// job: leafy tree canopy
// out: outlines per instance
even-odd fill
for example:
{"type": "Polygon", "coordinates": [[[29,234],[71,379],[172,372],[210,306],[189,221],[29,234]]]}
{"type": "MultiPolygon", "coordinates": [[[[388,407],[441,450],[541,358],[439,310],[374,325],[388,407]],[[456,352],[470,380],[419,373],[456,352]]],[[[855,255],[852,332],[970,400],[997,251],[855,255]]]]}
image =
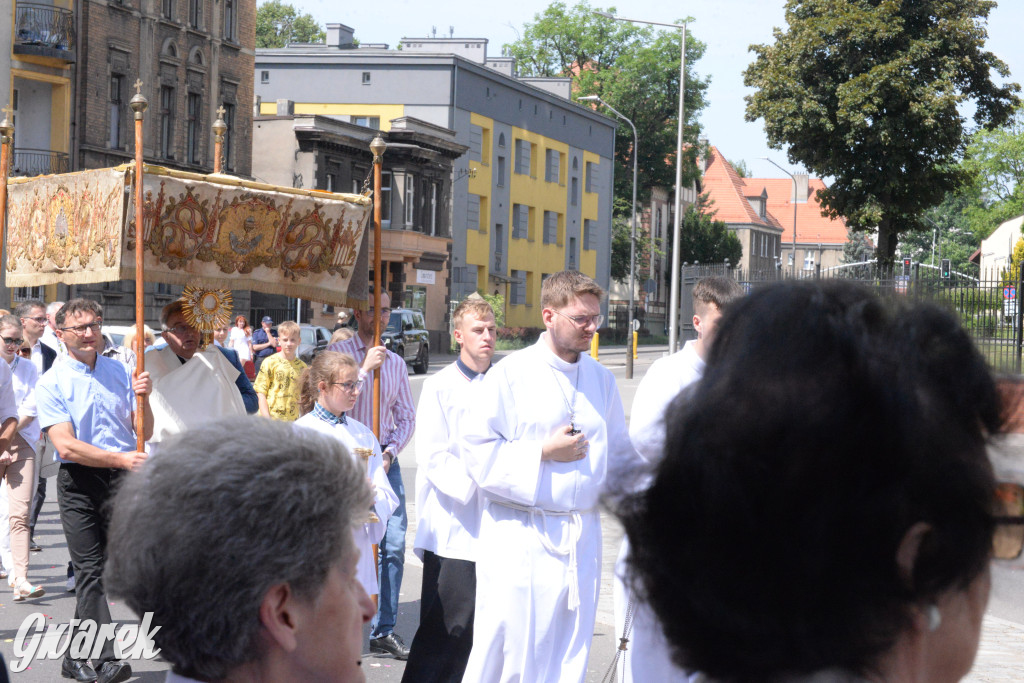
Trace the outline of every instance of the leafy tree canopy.
{"type": "Polygon", "coordinates": [[[308,13],[300,15],[294,6],[277,0],[269,0],[258,6],[256,21],[256,48],[282,48],[288,43],[321,43],[325,41],[326,35],[314,18],[308,13]]]}
{"type": "Polygon", "coordinates": [[[949,258],[953,271],[977,277],[979,269],[977,265],[969,261],[970,257],[979,247],[981,238],[977,236],[971,225],[970,210],[974,200],[968,193],[948,193],[940,204],[924,212],[922,221],[927,229],[903,234],[898,249],[901,257],[910,257],[916,262],[939,266],[942,258],[949,258]]]}
{"type": "Polygon", "coordinates": [[[973,100],[976,125],[992,128],[1005,122],[1018,102],[1018,84],[996,85],[991,72],[1008,77],[1008,67],[984,47],[987,34],[985,24],[994,0],[917,0],[913,2],[879,2],[875,0],[786,0],[787,31],[774,30],[774,44],[751,46],[756,58],[745,72],[745,84],[758,90],[747,98],[746,119],[763,119],[769,144],[777,149],[787,144],[789,159],[834,182],[818,196],[830,216],[845,216],[850,226],[859,230],[878,229],[878,259],[891,264],[900,233],[928,228],[919,216],[965,182],[967,172],[955,161],[966,149],[965,120],[957,107],[973,100]]]}
{"type": "Polygon", "coordinates": [[[728,229],[725,222],[714,218],[716,212],[713,208],[713,203],[706,194],[701,194],[696,203],[688,206],[683,215],[681,227],[680,258],[682,262],[693,263],[721,263],[727,259],[733,265],[738,265],[742,257],[742,245],[736,234],[728,229]]]}
{"type": "MultiPolygon", "coordinates": [[[[657,185],[672,186],[675,181],[675,155],[677,143],[680,55],[680,32],[672,29],[661,30],[597,16],[586,0],[571,6],[555,1],[523,28],[522,38],[504,48],[516,59],[519,73],[524,76],[572,77],[574,96],[597,95],[631,120],[637,130],[639,195],[646,196],[646,188],[657,185]]],[[[692,67],[704,55],[705,45],[689,36],[686,42],[686,76],[684,141],[695,141],[700,130],[695,117],[704,107],[708,79],[699,77],[692,67]]],[[[629,198],[632,191],[632,131],[623,122],[616,136],[615,196],[629,198]]],[[[600,106],[596,109],[614,119],[614,114],[600,106]]],[[[686,165],[696,175],[696,166],[691,163],[686,165]]],[[[687,152],[695,159],[695,150],[687,152]]]]}
{"type": "Polygon", "coordinates": [[[987,237],[1003,222],[1020,215],[1024,210],[1024,106],[1018,108],[1006,124],[994,130],[981,129],[974,134],[961,166],[972,182],[961,191],[971,200],[964,209],[970,227],[979,240],[987,237]]]}

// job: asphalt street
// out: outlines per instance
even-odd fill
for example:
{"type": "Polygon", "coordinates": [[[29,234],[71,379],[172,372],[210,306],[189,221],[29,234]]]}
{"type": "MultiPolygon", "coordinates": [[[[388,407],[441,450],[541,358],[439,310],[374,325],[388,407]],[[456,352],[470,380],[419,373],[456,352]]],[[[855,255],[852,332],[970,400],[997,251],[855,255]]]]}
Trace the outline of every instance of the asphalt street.
{"type": "MultiPolygon", "coordinates": [[[[63,590],[68,557],[57,509],[54,481],[50,479],[47,501],[37,529],[37,540],[45,550],[30,557],[30,579],[46,588],[47,594],[38,599],[15,603],[8,592],[0,592],[0,652],[9,665],[15,656],[13,639],[25,619],[33,613],[42,613],[48,625],[67,624],[74,612],[74,595],[63,590]]],[[[1018,681],[1024,678],[1024,571],[1011,571],[996,567],[993,572],[993,588],[978,661],[969,681],[1018,681]]],[[[602,586],[587,681],[601,682],[614,655],[617,642],[612,626],[611,582],[613,565],[621,537],[621,530],[609,515],[603,514],[604,543],[602,586]]],[[[410,548],[415,534],[415,444],[410,444],[401,455],[410,521],[405,577],[402,585],[400,610],[396,632],[410,644],[418,622],[421,565],[410,548]]],[[[627,416],[639,381],[650,364],[665,353],[667,347],[642,347],[635,368],[634,379],[625,380],[625,348],[602,349],[599,360],[615,373],[627,416]]],[[[369,655],[364,642],[364,665],[370,683],[401,680],[404,662],[369,655]]],[[[13,681],[26,683],[60,681],[59,660],[48,661],[36,659],[24,672],[12,675],[13,681]]],[[[168,665],[158,658],[152,661],[133,661],[134,681],[161,682],[168,665]]],[[[113,599],[111,609],[115,622],[139,623],[130,610],[113,599]]],[[[425,375],[410,374],[414,401],[418,399],[425,375]]],[[[432,359],[430,373],[435,373],[454,358],[439,356],[432,359]]]]}

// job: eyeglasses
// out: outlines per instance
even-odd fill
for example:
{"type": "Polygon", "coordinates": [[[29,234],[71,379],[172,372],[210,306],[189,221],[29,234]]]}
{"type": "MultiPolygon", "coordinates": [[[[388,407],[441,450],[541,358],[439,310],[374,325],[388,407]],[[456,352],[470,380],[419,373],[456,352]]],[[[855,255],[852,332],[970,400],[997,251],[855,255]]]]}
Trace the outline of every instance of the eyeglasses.
{"type": "Polygon", "coordinates": [[[997,559],[1017,559],[1024,550],[1024,486],[1012,483],[999,483],[996,488],[996,527],[993,538],[993,557],[997,559]]]}
{"type": "Polygon", "coordinates": [[[22,317],[21,320],[32,320],[40,324],[44,324],[48,321],[45,315],[44,316],[32,317],[22,317]]]}
{"type": "Polygon", "coordinates": [[[199,331],[195,328],[186,324],[179,324],[174,326],[166,329],[168,332],[172,332],[176,336],[183,336],[187,334],[193,333],[193,334],[199,331]]]}
{"type": "Polygon", "coordinates": [[[16,346],[20,347],[24,340],[21,338],[12,338],[4,337],[0,336],[0,338],[6,346],[16,346]]]}
{"type": "Polygon", "coordinates": [[[86,331],[91,331],[97,334],[100,330],[102,325],[102,321],[98,320],[91,323],[75,326],[63,327],[59,329],[65,332],[72,332],[79,336],[85,334],[86,331]]]}
{"type": "MultiPolygon", "coordinates": [[[[388,307],[382,307],[381,312],[381,316],[391,315],[392,309],[388,307]]],[[[367,312],[369,315],[373,315],[374,311],[374,308],[370,307],[367,312]]]]}
{"type": "Polygon", "coordinates": [[[362,388],[364,381],[362,380],[358,380],[354,382],[335,382],[329,383],[333,386],[337,386],[341,387],[344,391],[349,392],[358,391],[362,388]]]}
{"type": "Polygon", "coordinates": [[[595,327],[599,328],[604,320],[605,319],[604,315],[599,314],[595,315],[583,315],[571,316],[561,313],[560,311],[554,310],[555,313],[565,318],[570,320],[573,324],[582,329],[588,327],[592,322],[595,327]]]}
{"type": "Polygon", "coordinates": [[[19,353],[22,357],[29,358],[31,357],[31,349],[27,347],[19,349],[19,353]]]}

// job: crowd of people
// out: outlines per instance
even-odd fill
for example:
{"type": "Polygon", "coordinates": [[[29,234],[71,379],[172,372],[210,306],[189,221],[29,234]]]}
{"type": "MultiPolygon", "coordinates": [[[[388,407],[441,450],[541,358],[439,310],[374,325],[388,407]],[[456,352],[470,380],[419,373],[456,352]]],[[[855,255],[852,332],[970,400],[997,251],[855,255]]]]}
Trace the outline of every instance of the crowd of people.
{"type": "MultiPolygon", "coordinates": [[[[37,454],[49,442],[59,463],[57,496],[76,583],[76,617],[109,624],[108,594],[122,596],[138,614],[152,612],[156,643],[173,668],[168,681],[361,680],[362,627],[369,623],[371,654],[407,659],[403,681],[585,681],[601,583],[601,505],[618,515],[627,533],[614,571],[618,680],[819,683],[846,681],[958,681],[972,665],[988,593],[990,558],[1019,558],[1024,550],[1024,449],[1005,446],[1004,433],[1024,404],[1024,382],[997,383],[953,316],[924,304],[889,304],[852,284],[815,282],[772,285],[748,294],[729,278],[706,278],[693,287],[695,339],[652,365],[637,388],[628,424],[613,373],[587,354],[601,322],[602,287],[578,271],[561,271],[543,280],[540,340],[492,365],[497,333],[494,312],[483,297],[469,296],[451,314],[457,359],[425,380],[415,406],[405,361],[374,340],[374,309],[353,311],[354,329],[340,321],[336,339],[308,365],[296,357],[299,325],[266,319],[250,334],[244,315],[216,330],[208,347],[176,300],[161,312],[163,347],[150,349],[133,336],[119,353],[103,347],[99,304],[78,298],[53,310],[55,353],[40,351],[48,309],[34,301],[0,318],[0,470],[7,482],[10,551],[2,554],[16,601],[43,594],[27,579],[33,515],[37,454]],[[401,453],[415,437],[417,530],[411,546],[423,563],[419,625],[409,646],[395,632],[408,539],[401,453]],[[379,436],[373,433],[372,375],[380,370],[379,436]],[[993,440],[1003,444],[994,469],[987,451],[993,440]],[[133,372],[139,352],[145,353],[145,372],[133,372]]],[[[79,681],[124,681],[132,670],[108,647],[89,661],[64,658],[61,674],[79,681]]],[[[380,318],[387,325],[391,300],[382,292],[380,318]]]]}

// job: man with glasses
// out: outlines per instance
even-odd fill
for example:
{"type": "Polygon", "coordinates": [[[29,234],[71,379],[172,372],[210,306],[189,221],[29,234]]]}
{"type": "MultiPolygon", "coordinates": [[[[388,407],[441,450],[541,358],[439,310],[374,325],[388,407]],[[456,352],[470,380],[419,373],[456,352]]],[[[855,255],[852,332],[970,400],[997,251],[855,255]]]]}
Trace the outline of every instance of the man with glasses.
{"type": "Polygon", "coordinates": [[[584,681],[596,614],[601,564],[601,528],[598,503],[609,482],[615,482],[640,464],[629,438],[615,376],[586,353],[603,318],[600,302],[605,292],[593,279],[577,271],[562,271],[545,278],[541,291],[542,320],[546,330],[535,345],[509,355],[489,371],[467,402],[473,406],[460,420],[462,461],[485,498],[476,551],[476,606],[473,643],[464,681],[584,681]]]}
{"type": "Polygon", "coordinates": [[[184,302],[179,299],[164,306],[161,313],[161,324],[167,345],[161,349],[150,348],[145,356],[145,367],[153,375],[154,389],[151,400],[155,419],[153,442],[158,443],[168,436],[219,418],[257,412],[258,398],[236,355],[231,359],[221,347],[212,344],[200,350],[201,332],[188,322],[184,312],[184,302]]]}
{"type": "MultiPolygon", "coordinates": [[[[387,529],[379,547],[380,586],[379,609],[372,623],[370,638],[370,653],[387,654],[399,659],[406,659],[410,651],[394,630],[397,619],[400,588],[404,572],[405,540],[407,525],[405,489],[397,456],[411,439],[415,426],[415,412],[405,360],[382,345],[370,346],[374,341],[374,310],[365,311],[355,310],[354,315],[358,325],[356,337],[327,346],[328,350],[350,354],[361,366],[359,377],[367,382],[366,390],[361,392],[351,413],[356,420],[372,428],[372,392],[370,385],[372,371],[381,367],[380,443],[384,465],[391,486],[400,503],[388,521],[387,529]]],[[[387,326],[391,310],[389,294],[381,292],[381,330],[387,326]]]]}
{"type": "MultiPolygon", "coordinates": [[[[55,316],[58,337],[67,352],[37,381],[36,395],[40,427],[50,436],[62,464],[56,480],[61,519],[76,576],[76,619],[91,620],[94,633],[112,622],[101,579],[106,553],[107,501],[124,471],[139,467],[148,455],[136,449],[135,416],[136,396],[142,396],[145,415],[144,439],[152,435],[153,417],[147,405],[152,383],[147,372],[132,379],[123,363],[100,356],[102,309],[98,303],[84,299],[72,299],[55,316]]],[[[91,663],[67,656],[62,663],[62,676],[80,681],[98,680],[104,683],[127,680],[132,673],[129,664],[116,660],[112,640],[105,640],[101,652],[91,663]]],[[[81,638],[77,631],[71,640],[81,638]]]]}

